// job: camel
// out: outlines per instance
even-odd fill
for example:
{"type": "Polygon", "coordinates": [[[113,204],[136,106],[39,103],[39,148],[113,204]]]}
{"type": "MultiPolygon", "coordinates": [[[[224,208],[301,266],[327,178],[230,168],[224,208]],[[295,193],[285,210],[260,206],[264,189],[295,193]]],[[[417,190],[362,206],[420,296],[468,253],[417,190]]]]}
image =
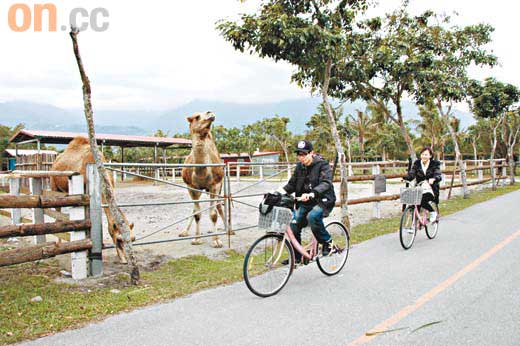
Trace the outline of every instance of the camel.
{"type": "MultiPolygon", "coordinates": [[[[220,156],[217,149],[210,131],[212,123],[215,119],[215,115],[210,111],[206,112],[196,113],[191,116],[187,117],[189,124],[192,143],[192,148],[190,153],[185,160],[185,164],[208,164],[221,163],[220,156]]],[[[187,186],[199,190],[206,190],[209,194],[211,199],[217,198],[221,192],[224,175],[224,171],[223,167],[183,167],[182,172],[182,177],[187,186]]],[[[182,237],[188,236],[194,218],[196,222],[196,237],[191,241],[192,245],[199,245],[203,243],[200,237],[200,230],[199,226],[200,218],[200,205],[198,201],[202,193],[198,191],[189,190],[189,195],[194,202],[193,217],[191,217],[185,230],[178,235],[182,237]]],[[[217,211],[223,221],[225,220],[221,203],[213,201],[210,204],[210,218],[213,224],[212,230],[207,233],[217,232],[216,225],[218,218],[217,211]]],[[[214,236],[211,246],[217,248],[222,247],[222,243],[218,236],[214,236]]]]}
{"type": "MultiPolygon", "coordinates": [[[[75,138],[69,143],[64,152],[58,156],[52,166],[51,170],[56,171],[70,171],[79,172],[83,177],[86,183],[86,165],[90,163],[94,163],[94,158],[92,154],[89,142],[87,138],[79,136],[75,138]]],[[[120,227],[116,225],[113,217],[108,208],[104,208],[107,219],[109,233],[116,247],[117,254],[121,263],[127,263],[127,259],[124,251],[120,227]]],[[[51,177],[51,190],[68,193],[68,177],[51,177]]],[[[136,240],[133,231],[134,223],[130,224],[123,213],[123,217],[131,232],[131,240],[136,240]]],[[[113,178],[109,174],[109,183],[113,188],[113,178]]],[[[101,158],[104,162],[104,157],[101,158]]],[[[103,204],[105,202],[103,197],[103,204]]]]}

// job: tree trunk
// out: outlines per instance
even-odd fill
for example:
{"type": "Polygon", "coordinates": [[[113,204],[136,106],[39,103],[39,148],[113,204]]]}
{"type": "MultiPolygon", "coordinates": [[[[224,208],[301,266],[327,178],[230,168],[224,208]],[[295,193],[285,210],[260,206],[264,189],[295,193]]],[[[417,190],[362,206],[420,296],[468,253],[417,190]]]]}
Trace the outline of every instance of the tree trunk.
{"type": "Polygon", "coordinates": [[[474,152],[474,156],[475,164],[477,163],[478,158],[477,151],[476,140],[472,140],[472,144],[474,152]]]}
{"type": "Polygon", "coordinates": [[[515,183],[515,178],[514,171],[515,165],[513,151],[512,153],[513,148],[509,149],[508,147],[508,158],[510,178],[510,185],[514,185],[515,183]]]}
{"type": "Polygon", "coordinates": [[[323,102],[331,128],[332,137],[333,137],[338,155],[338,161],[340,165],[340,174],[341,178],[340,189],[341,219],[345,225],[350,231],[350,222],[348,212],[348,176],[346,163],[344,150],[341,142],[333,112],[328,100],[328,92],[332,62],[328,61],[325,67],[325,71],[322,89],[322,94],[323,102]]]}
{"type": "Polygon", "coordinates": [[[350,164],[348,167],[348,174],[346,175],[353,175],[353,171],[351,163],[352,163],[351,146],[350,138],[347,136],[346,140],[347,148],[347,153],[348,163],[350,164]]]}
{"type": "Polygon", "coordinates": [[[128,258],[128,262],[132,284],[138,284],[140,277],[139,269],[136,258],[133,251],[131,240],[131,234],[128,224],[125,222],[121,211],[117,205],[110,181],[101,159],[100,153],[95,138],[95,134],[92,105],[91,102],[91,92],[90,83],[83,66],[78,44],[77,37],[79,29],[72,27],[70,34],[73,44],[73,48],[80,73],[83,86],[84,112],[87,124],[89,140],[92,153],[94,157],[95,163],[99,173],[102,178],[101,181],[102,193],[109,206],[109,209],[114,218],[115,222],[122,231],[122,240],[125,251],[128,258]]]}
{"type": "Polygon", "coordinates": [[[443,116],[449,130],[454,147],[455,153],[455,167],[459,164],[460,171],[461,181],[463,188],[463,198],[469,198],[469,193],[467,184],[466,173],[466,168],[464,163],[462,157],[455,132],[452,125],[451,126],[450,118],[451,104],[446,112],[443,111],[442,104],[439,102],[437,106],[440,113],[443,116]]]}
{"type": "Polygon", "coordinates": [[[496,183],[495,166],[494,159],[496,150],[497,142],[497,130],[498,124],[495,126],[493,126],[493,137],[491,145],[492,146],[490,162],[491,170],[492,186],[492,190],[495,191],[496,189],[496,183]]]}
{"type": "Polygon", "coordinates": [[[394,104],[396,105],[397,112],[397,116],[398,124],[402,132],[403,136],[408,148],[410,156],[414,162],[417,158],[417,157],[413,143],[411,138],[406,128],[402,114],[402,111],[401,106],[399,101],[394,100],[394,104]]]}

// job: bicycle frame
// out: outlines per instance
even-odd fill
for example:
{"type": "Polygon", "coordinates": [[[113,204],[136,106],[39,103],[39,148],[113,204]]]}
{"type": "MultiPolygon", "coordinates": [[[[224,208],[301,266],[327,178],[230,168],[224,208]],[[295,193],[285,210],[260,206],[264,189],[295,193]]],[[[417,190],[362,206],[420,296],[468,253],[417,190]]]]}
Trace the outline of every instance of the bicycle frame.
{"type": "Polygon", "coordinates": [[[414,217],[413,222],[415,223],[416,219],[418,221],[420,226],[424,226],[428,224],[427,214],[426,213],[426,209],[422,209],[423,213],[422,218],[421,216],[418,205],[415,205],[414,208],[414,217]]]}
{"type": "MultiPolygon", "coordinates": [[[[285,240],[289,240],[291,245],[294,250],[299,252],[302,256],[310,260],[311,260],[317,255],[318,243],[316,239],[312,233],[312,241],[308,244],[304,246],[301,245],[296,238],[289,226],[287,229],[282,240],[281,244],[284,244],[285,240]]],[[[278,253],[275,260],[270,263],[275,264],[280,260],[283,252],[283,246],[280,246],[278,253]]]]}

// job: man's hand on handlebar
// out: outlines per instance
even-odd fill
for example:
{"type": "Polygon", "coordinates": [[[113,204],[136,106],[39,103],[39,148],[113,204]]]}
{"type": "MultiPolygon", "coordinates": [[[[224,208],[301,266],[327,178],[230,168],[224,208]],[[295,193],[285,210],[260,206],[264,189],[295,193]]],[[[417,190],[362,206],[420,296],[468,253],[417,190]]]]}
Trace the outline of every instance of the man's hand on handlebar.
{"type": "Polygon", "coordinates": [[[315,197],[314,193],[305,193],[300,196],[302,197],[298,197],[297,200],[299,201],[306,202],[315,197]]]}

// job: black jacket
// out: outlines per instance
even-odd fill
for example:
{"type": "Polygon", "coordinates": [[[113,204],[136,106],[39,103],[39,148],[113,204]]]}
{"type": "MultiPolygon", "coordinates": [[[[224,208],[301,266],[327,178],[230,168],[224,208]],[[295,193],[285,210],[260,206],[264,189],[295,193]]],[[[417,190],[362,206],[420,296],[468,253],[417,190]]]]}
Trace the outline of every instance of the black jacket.
{"type": "Polygon", "coordinates": [[[300,197],[304,193],[309,193],[313,192],[315,194],[315,198],[302,204],[311,206],[318,204],[324,209],[324,216],[328,215],[333,208],[336,200],[333,184],[332,170],[328,162],[319,155],[315,155],[310,166],[304,166],[301,162],[298,163],[292,176],[288,183],[284,186],[284,190],[289,194],[295,193],[296,197],[300,197]]]}
{"type": "Polygon", "coordinates": [[[407,175],[404,179],[410,181],[416,178],[416,182],[420,183],[421,181],[428,180],[434,177],[435,181],[431,186],[435,197],[435,202],[438,203],[439,201],[439,184],[442,179],[441,164],[438,160],[431,159],[428,167],[425,174],[422,169],[421,160],[417,159],[413,164],[410,170],[407,175]]]}

